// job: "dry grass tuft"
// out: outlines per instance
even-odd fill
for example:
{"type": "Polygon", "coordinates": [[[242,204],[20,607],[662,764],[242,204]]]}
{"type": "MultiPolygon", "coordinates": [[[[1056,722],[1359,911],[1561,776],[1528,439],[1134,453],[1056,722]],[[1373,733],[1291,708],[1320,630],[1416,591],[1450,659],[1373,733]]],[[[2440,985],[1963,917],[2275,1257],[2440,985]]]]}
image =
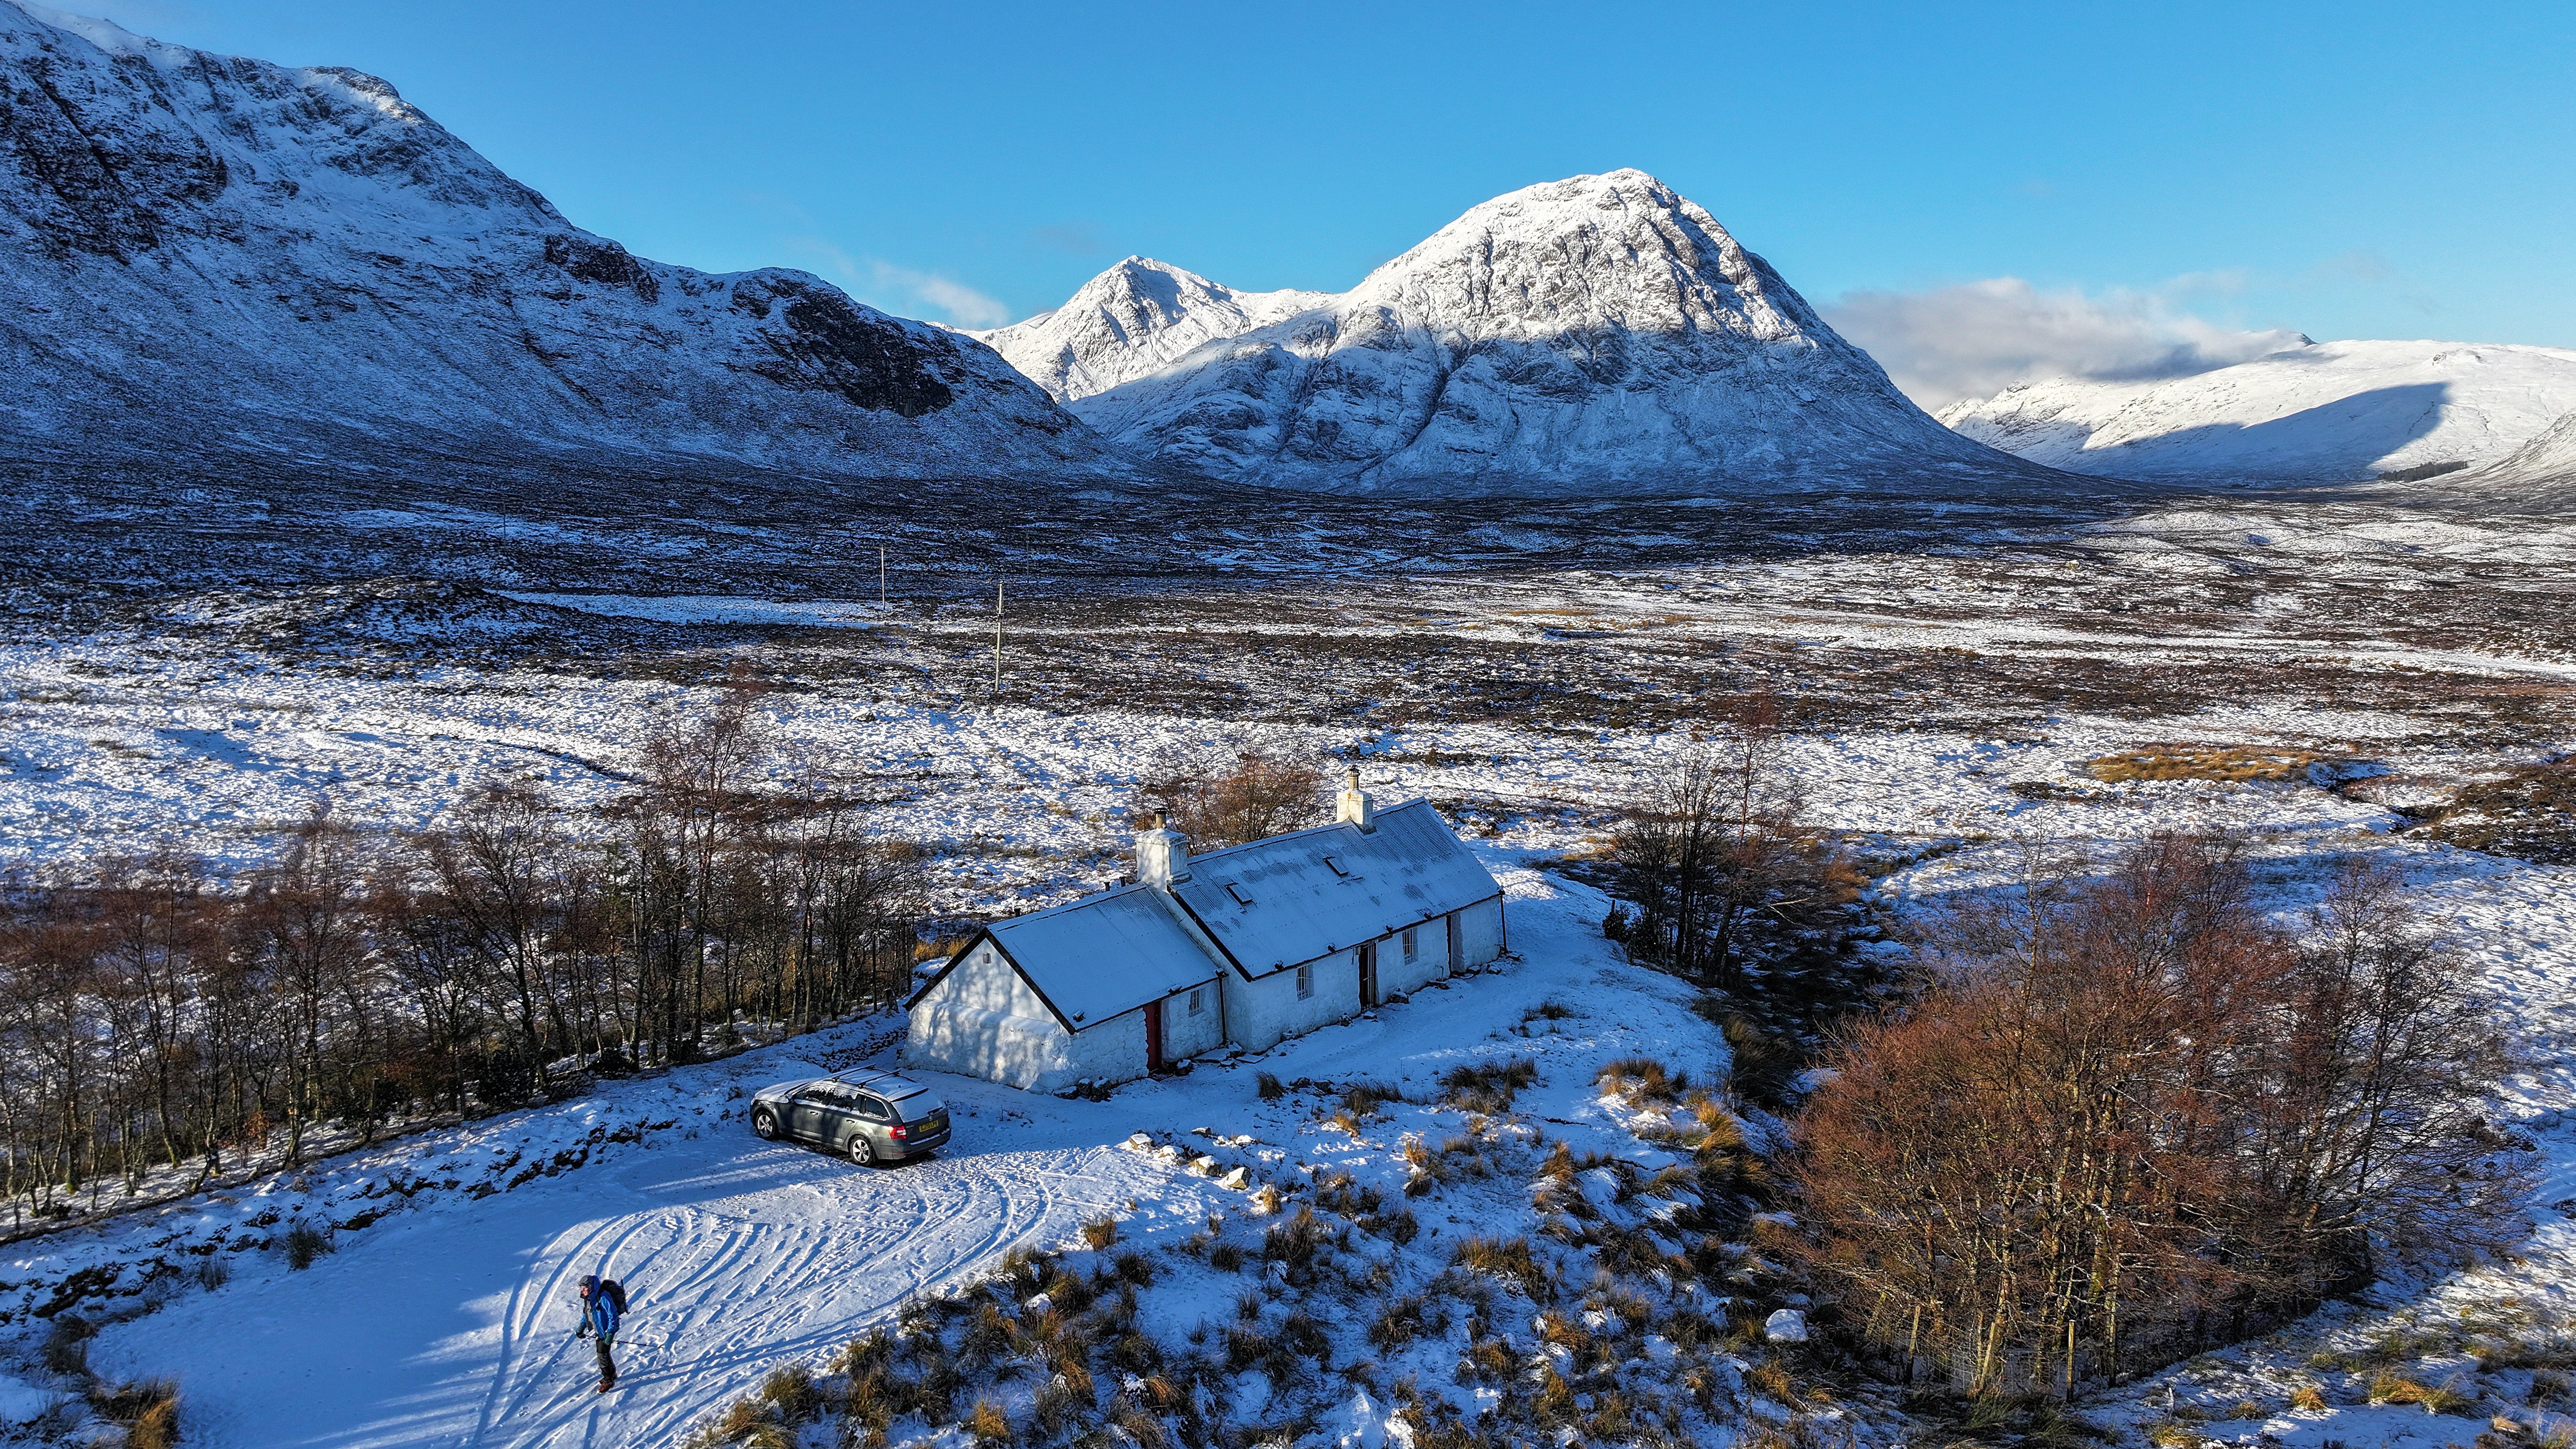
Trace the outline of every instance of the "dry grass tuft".
{"type": "Polygon", "coordinates": [[[2107,783],[2146,781],[2199,780],[2232,783],[2308,779],[2312,768],[2329,762],[2328,757],[2313,751],[2281,747],[2155,745],[2096,758],[2085,765],[2090,776],[2107,783]]]}
{"type": "Polygon", "coordinates": [[[756,1396],[770,1408],[779,1420],[790,1425],[801,1424],[813,1417],[822,1406],[822,1395],[809,1369],[803,1363],[791,1363],[772,1371],[764,1380],[756,1396]]]}
{"type": "Polygon", "coordinates": [[[1442,1105],[1464,1112],[1498,1116],[1510,1111],[1519,1091],[1535,1083],[1538,1075],[1535,1061],[1525,1057],[1498,1063],[1464,1064],[1452,1069],[1440,1080],[1443,1090],[1442,1105]]]}
{"type": "Polygon", "coordinates": [[[178,1439],[178,1390],[174,1379],[144,1379],[113,1386],[94,1384],[87,1394],[89,1405],[100,1417],[127,1428],[127,1445],[131,1446],[156,1442],[165,1447],[178,1439]]]}
{"type": "Polygon", "coordinates": [[[988,1399],[978,1399],[960,1426],[980,1445],[1007,1445],[1013,1441],[1014,1430],[1007,1414],[1001,1406],[988,1399]]]}
{"type": "Polygon", "coordinates": [[[290,1269],[299,1271],[307,1269],[318,1257],[333,1252],[336,1245],[327,1231],[300,1222],[291,1226],[284,1240],[285,1255],[290,1269]]]}
{"type": "Polygon", "coordinates": [[[1645,1056],[1614,1060],[1601,1068],[1596,1080],[1605,1090],[1641,1105],[1667,1105],[1678,1101],[1689,1088],[1687,1073],[1674,1073],[1662,1062],[1645,1056]]]}
{"type": "Polygon", "coordinates": [[[1550,1302],[1555,1297],[1551,1274],[1537,1261],[1527,1237],[1516,1237],[1511,1239],[1470,1238],[1460,1243],[1453,1253],[1453,1261],[1462,1266],[1512,1283],[1534,1302],[1550,1302]]]}

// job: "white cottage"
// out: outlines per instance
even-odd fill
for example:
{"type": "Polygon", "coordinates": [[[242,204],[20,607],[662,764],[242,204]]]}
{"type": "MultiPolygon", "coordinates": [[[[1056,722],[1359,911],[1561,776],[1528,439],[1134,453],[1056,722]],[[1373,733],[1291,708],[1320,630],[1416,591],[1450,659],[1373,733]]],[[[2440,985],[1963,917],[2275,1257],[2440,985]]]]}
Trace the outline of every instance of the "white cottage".
{"type": "Polygon", "coordinates": [[[1502,889],[1423,800],[1377,812],[1353,770],[1332,824],[1192,857],[1182,834],[1160,827],[1138,833],[1136,883],[983,928],[911,998],[904,1062],[1052,1092],[1087,1079],[1115,1083],[1230,1045],[1252,1051],[1368,1010],[1386,998],[1501,955],[1505,943],[1502,889]]]}

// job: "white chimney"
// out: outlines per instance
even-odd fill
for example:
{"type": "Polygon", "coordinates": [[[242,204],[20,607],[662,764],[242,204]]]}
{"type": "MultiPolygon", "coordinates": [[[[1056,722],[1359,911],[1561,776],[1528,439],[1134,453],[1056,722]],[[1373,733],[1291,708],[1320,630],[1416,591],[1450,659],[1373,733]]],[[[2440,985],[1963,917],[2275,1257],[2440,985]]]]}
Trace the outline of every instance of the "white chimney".
{"type": "Polygon", "coordinates": [[[1373,803],[1370,796],[1361,788],[1359,768],[1354,765],[1348,769],[1345,785],[1337,800],[1336,821],[1353,823],[1364,832],[1372,832],[1374,828],[1373,803]]]}
{"type": "Polygon", "coordinates": [[[1166,828],[1158,816],[1150,827],[1135,834],[1136,877],[1139,883],[1166,889],[1189,878],[1187,837],[1183,833],[1166,828]]]}

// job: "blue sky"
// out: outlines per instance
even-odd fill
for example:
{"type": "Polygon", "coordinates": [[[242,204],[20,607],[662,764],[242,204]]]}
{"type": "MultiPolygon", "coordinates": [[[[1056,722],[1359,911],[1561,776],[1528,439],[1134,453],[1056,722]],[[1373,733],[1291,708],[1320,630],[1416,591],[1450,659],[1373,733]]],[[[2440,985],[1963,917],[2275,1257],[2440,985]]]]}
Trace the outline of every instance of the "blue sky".
{"type": "Polygon", "coordinates": [[[2016,346],[2073,370],[2145,366],[2160,345],[2214,361],[2261,344],[2263,332],[2576,344],[2576,4],[1866,5],[1046,6],[552,0],[68,0],[163,39],[292,64],[348,64],[377,73],[583,225],[657,258],[716,270],[802,265],[889,309],[973,326],[1027,315],[1127,252],[1150,254],[1242,288],[1344,288],[1482,198],[1560,175],[1637,165],[1699,202],[1867,344],[1926,351],[1913,386],[1939,388],[1943,348],[2010,368],[2016,346]]]}

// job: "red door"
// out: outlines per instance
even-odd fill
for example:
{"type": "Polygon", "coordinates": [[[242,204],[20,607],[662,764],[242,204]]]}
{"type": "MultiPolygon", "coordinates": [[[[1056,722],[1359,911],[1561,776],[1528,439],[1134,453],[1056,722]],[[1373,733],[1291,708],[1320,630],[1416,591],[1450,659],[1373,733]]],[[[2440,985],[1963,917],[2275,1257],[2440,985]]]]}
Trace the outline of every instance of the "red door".
{"type": "Polygon", "coordinates": [[[1374,1007],[1378,1002],[1376,945],[1372,943],[1359,947],[1358,958],[1360,1000],[1363,1009],[1374,1007]]]}
{"type": "Polygon", "coordinates": [[[1161,1071],[1166,1064],[1164,1054],[1162,1012],[1163,1002],[1157,1001],[1148,1004],[1143,1008],[1149,1071],[1161,1071]]]}

